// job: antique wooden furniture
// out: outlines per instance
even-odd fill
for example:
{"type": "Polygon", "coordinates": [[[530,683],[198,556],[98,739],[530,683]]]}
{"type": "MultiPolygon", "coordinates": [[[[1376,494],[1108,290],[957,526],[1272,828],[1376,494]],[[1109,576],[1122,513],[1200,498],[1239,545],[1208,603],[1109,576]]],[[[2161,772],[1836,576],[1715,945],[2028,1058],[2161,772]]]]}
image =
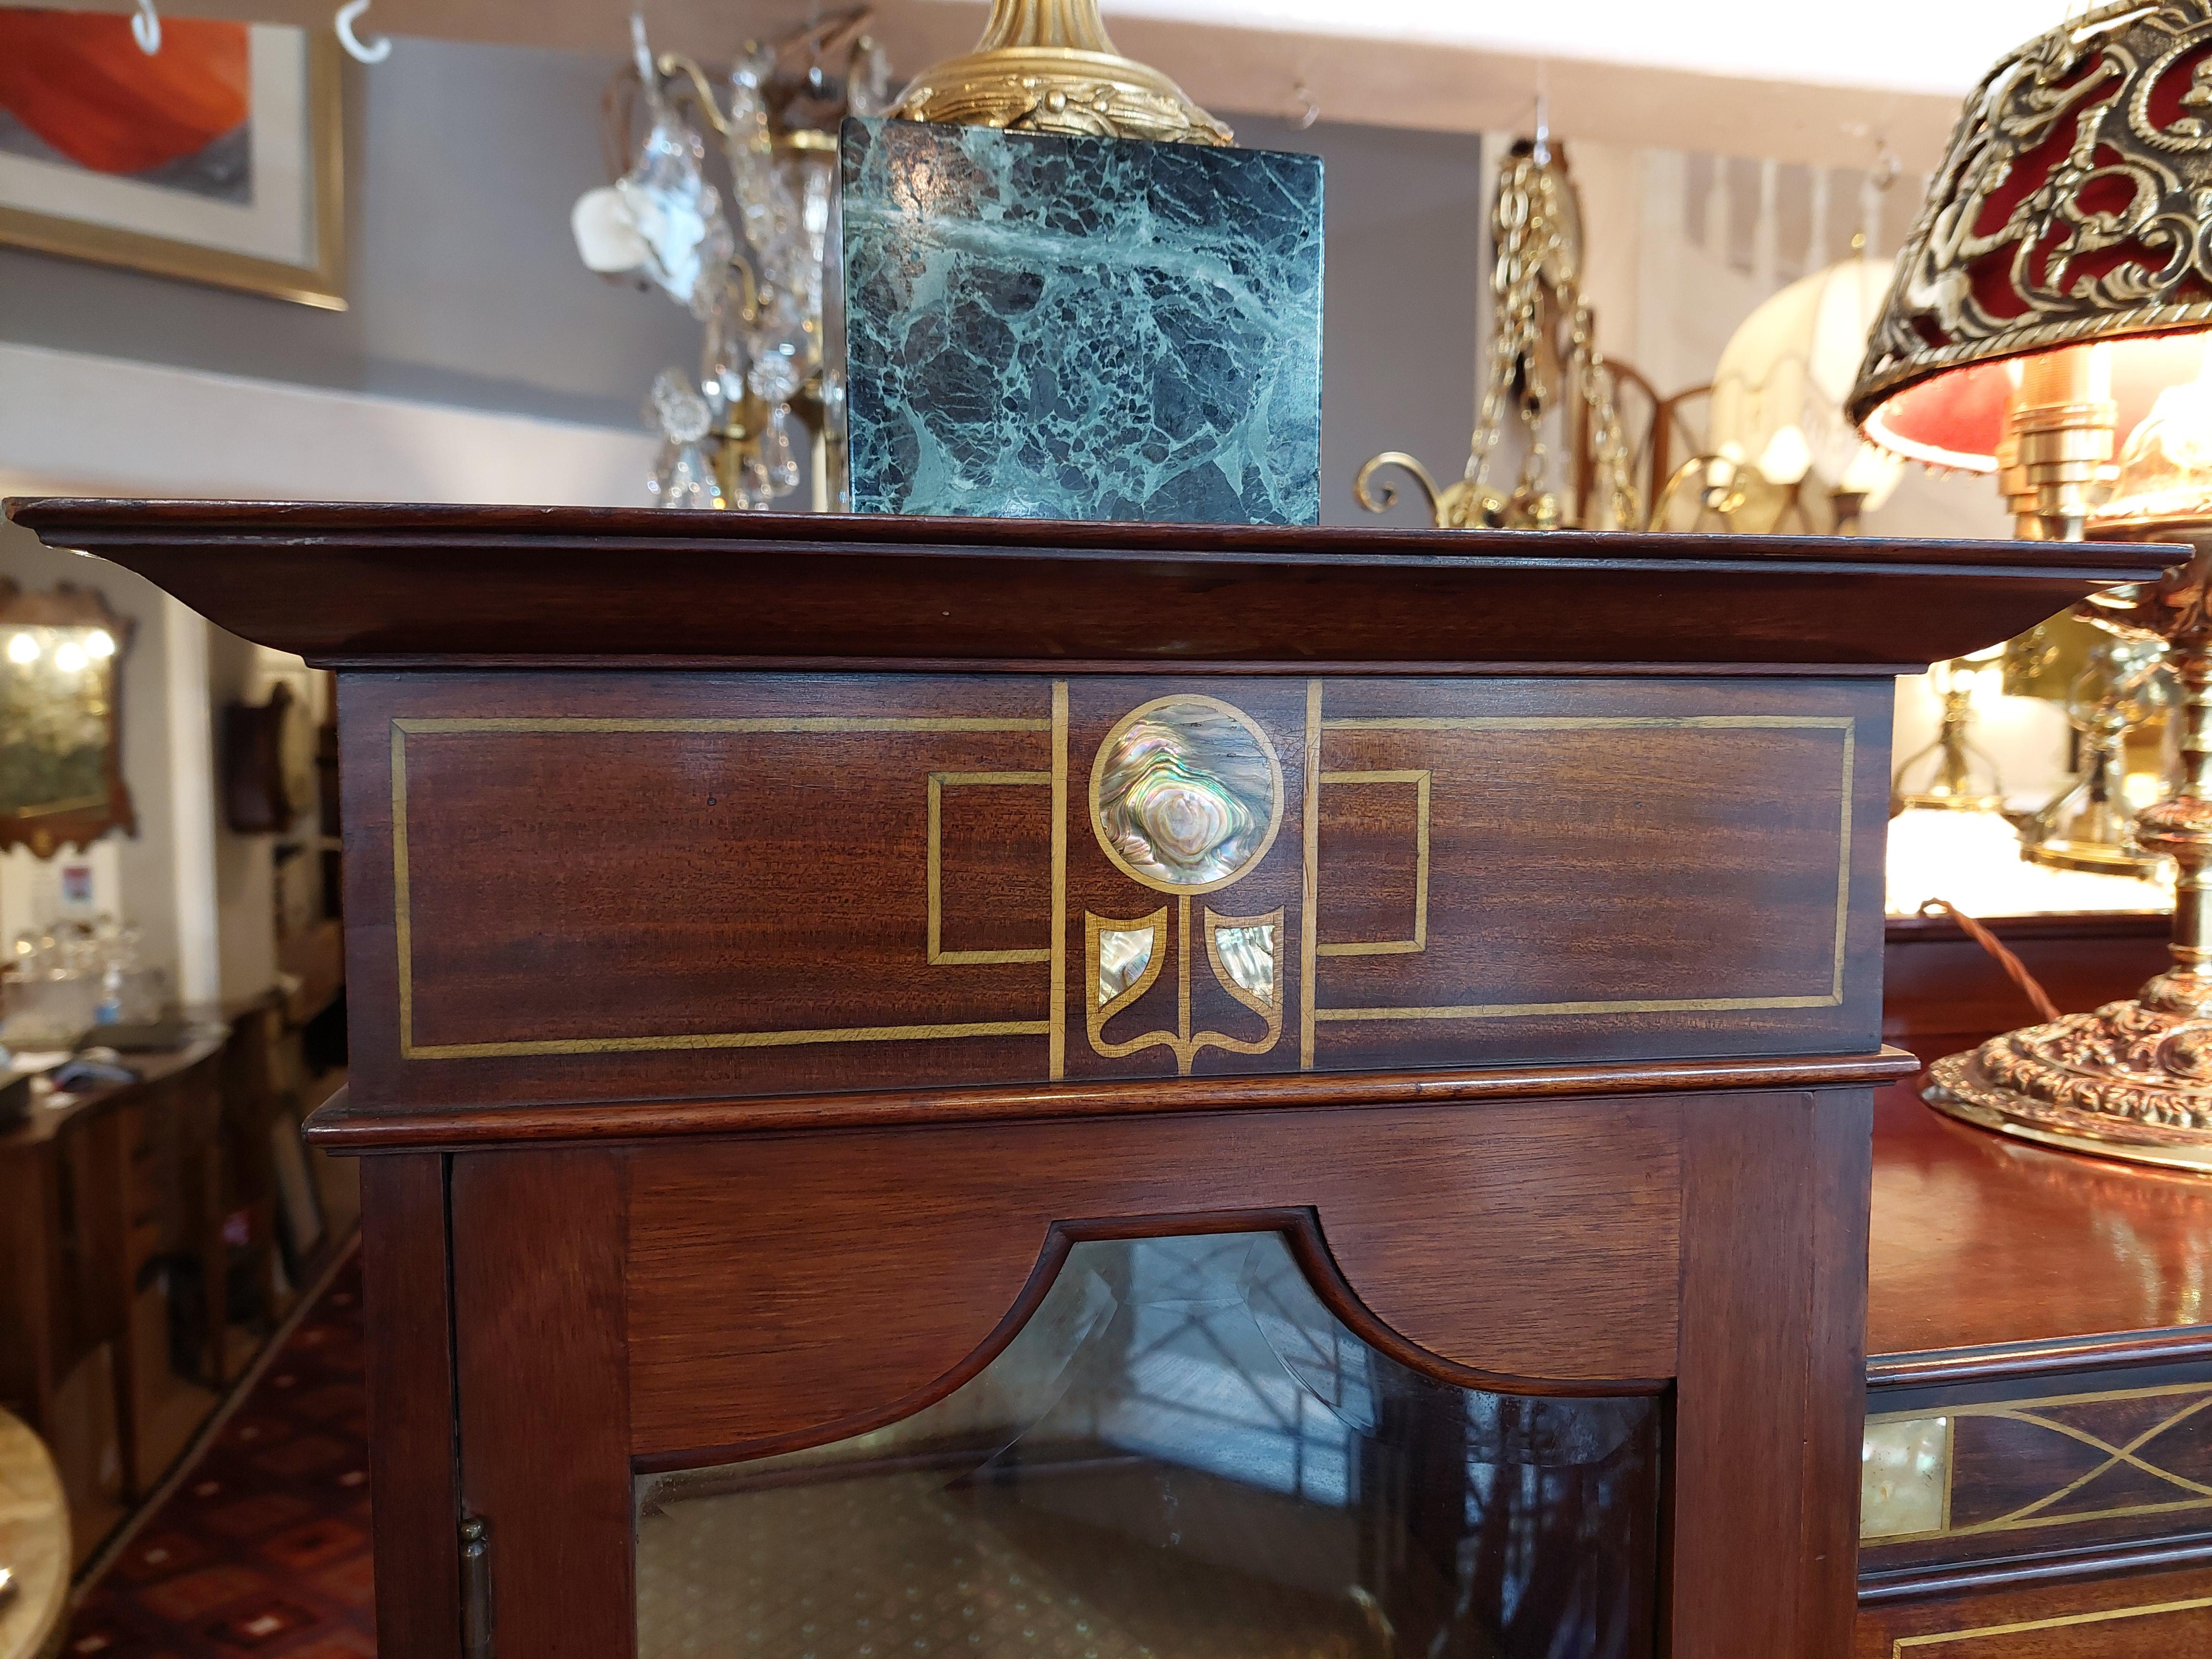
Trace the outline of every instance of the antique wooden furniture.
{"type": "Polygon", "coordinates": [[[1873,1659],[2072,1659],[2197,1653],[2212,1638],[2212,1186],[2198,1176],[2125,1166],[2034,1146],[1939,1117],[1905,1084],[1877,1097],[1869,1319],[1869,1414],[1856,1654],[1873,1659]]]}
{"type": "Polygon", "coordinates": [[[128,563],[234,631],[339,670],[353,1083],[314,1133],[363,1155],[380,1642],[394,1656],[975,1653],[1586,1653],[1825,1659],[1850,1641],[1870,1090],[1911,1062],[1878,1042],[1890,674],[2010,635],[2095,585],[2149,574],[2148,549],[1272,530],[544,510],[44,501],[10,509],[46,538],[128,563]]]}
{"type": "MultiPolygon", "coordinates": [[[[1857,1653],[1866,1659],[1900,1659],[1933,1647],[1937,1659],[2117,1659],[2197,1651],[2212,1635],[2212,1311],[2204,1300],[2212,1257],[2212,1182],[2033,1147],[1945,1119],[1920,1104],[1914,1079],[1876,1095],[1869,1321],[1869,1391],[1857,1653]]],[[[1930,1061],[2033,1017],[2010,981],[1948,919],[1890,920],[1885,1035],[1930,1061]]],[[[2165,916],[2070,915],[1998,920],[1990,925],[2067,1012],[2128,997],[2167,963],[2165,916]]]]}
{"type": "Polygon", "coordinates": [[[142,1080],[74,1093],[51,1091],[37,1096],[27,1121],[0,1135],[0,1395],[42,1434],[52,1434],[57,1392],[70,1369],[101,1343],[110,1344],[122,1498],[132,1502],[153,1472],[141,1468],[140,1331],[132,1313],[142,1273],[153,1255],[179,1245],[198,1259],[205,1299],[210,1368],[220,1381],[223,1247],[221,1237],[220,1040],[210,1038],[173,1053],[131,1056],[142,1080]]]}

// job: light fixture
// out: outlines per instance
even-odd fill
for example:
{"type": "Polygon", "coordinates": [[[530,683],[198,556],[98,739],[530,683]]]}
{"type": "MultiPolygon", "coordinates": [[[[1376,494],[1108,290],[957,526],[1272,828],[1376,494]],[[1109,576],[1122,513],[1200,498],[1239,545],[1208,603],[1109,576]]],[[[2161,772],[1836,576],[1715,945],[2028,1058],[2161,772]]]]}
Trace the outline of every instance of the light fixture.
{"type": "Polygon", "coordinates": [[[2212,628],[2206,617],[2206,577],[2212,573],[2212,477],[2188,464],[2212,442],[2200,395],[2168,399],[2142,432],[2160,393],[2197,380],[2212,320],[2212,264],[2203,242],[2204,202],[2212,198],[2212,0],[2162,0],[2101,6],[2008,54],[1972,95],[1911,235],[1849,407],[1871,438],[1918,459],[1983,471],[2013,471],[2005,489],[2037,535],[2189,541],[2197,555],[2155,586],[2100,595],[2102,621],[2113,631],[2167,641],[2180,700],[2181,787],[2135,821],[2134,842],[2179,866],[2172,970],[2148,983],[2137,999],[2008,1034],[1935,1066],[1926,1097],[1942,1110],[2021,1137],[2143,1161],[2212,1169],[2212,628]],[[2118,495],[2100,515],[2096,494],[2120,438],[2125,440],[2118,495]]]}
{"type": "Polygon", "coordinates": [[[837,507],[830,482],[842,474],[842,383],[824,355],[823,292],[840,121],[846,113],[881,114],[890,103],[889,61],[868,32],[870,11],[859,7],[830,15],[771,46],[751,45],[719,85],[690,58],[649,51],[641,20],[632,19],[635,64],[618,74],[606,100],[610,151],[629,158],[629,169],[609,185],[586,192],[573,208],[570,225],[584,264],[605,276],[636,277],[686,307],[705,328],[697,382],[681,367],[661,372],[646,398],[646,422],[663,441],[647,490],[659,505],[764,510],[793,493],[802,479],[800,424],[811,428],[815,509],[837,507]],[[731,187],[729,201],[708,179],[708,129],[719,142],[731,187]],[[645,137],[634,140],[633,106],[642,98],[645,137]]]}
{"type": "Polygon", "coordinates": [[[83,643],[83,648],[91,658],[97,659],[105,659],[113,656],[117,643],[106,629],[95,628],[89,632],[83,643]]]}
{"type": "Polygon", "coordinates": [[[37,661],[41,654],[40,641],[30,633],[19,631],[10,636],[6,648],[9,659],[18,665],[27,665],[37,661]]]}
{"type": "Polygon", "coordinates": [[[1996,814],[2002,809],[2002,788],[1994,763],[1971,743],[1969,735],[1973,721],[1972,698],[1984,682],[1995,683],[2001,666],[2000,647],[1936,664],[1929,675],[1930,686],[1941,701],[1942,710],[1935,741],[1899,763],[1893,776],[1891,807],[1892,817],[1914,808],[1996,814]]]}
{"type": "Polygon", "coordinates": [[[1421,490],[1437,528],[1644,528],[1645,512],[1616,407],[1618,377],[1598,346],[1594,313],[1581,287],[1584,252],[1581,204],[1564,152],[1550,137],[1544,101],[1538,99],[1534,138],[1516,142],[1501,164],[1491,222],[1494,255],[1490,280],[1494,322],[1481,400],[1462,477],[1441,488],[1415,455],[1391,449],[1369,458],[1354,476],[1354,496],[1367,511],[1382,513],[1395,504],[1391,486],[1372,487],[1377,471],[1392,467],[1409,474],[1421,490]],[[1553,427],[1588,422],[1587,467],[1575,453],[1563,492],[1550,475],[1553,427]],[[1492,470],[1509,425],[1518,428],[1518,476],[1509,489],[1492,481],[1492,470]]]}
{"type": "Polygon", "coordinates": [[[1765,481],[1799,495],[1809,479],[1828,496],[1832,525],[1839,534],[1854,532],[1861,513],[1879,507],[1895,489],[1905,463],[1866,441],[1844,413],[1844,404],[1893,276],[1892,262],[1859,253],[1792,283],[1763,303],[1738,327],[1722,353],[1709,398],[1708,442],[1713,452],[1735,466],[1753,466],[1765,481]]]}
{"type": "Polygon", "coordinates": [[[88,666],[89,659],[84,647],[75,640],[65,640],[58,645],[54,655],[55,666],[64,674],[80,673],[88,666]]]}

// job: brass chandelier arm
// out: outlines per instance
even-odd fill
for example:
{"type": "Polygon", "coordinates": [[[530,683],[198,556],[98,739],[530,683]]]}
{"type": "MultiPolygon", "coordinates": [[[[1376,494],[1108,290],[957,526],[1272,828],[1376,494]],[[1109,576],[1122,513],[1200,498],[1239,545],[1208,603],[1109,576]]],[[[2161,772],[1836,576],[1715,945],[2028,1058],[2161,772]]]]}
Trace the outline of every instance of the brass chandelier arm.
{"type": "Polygon", "coordinates": [[[702,67],[692,58],[673,52],[660,53],[655,65],[661,77],[687,82],[698,113],[708,122],[718,136],[726,141],[732,136],[732,127],[721,112],[702,67]]]}
{"type": "Polygon", "coordinates": [[[1384,451],[1366,460],[1358,470],[1354,481],[1355,497],[1364,509],[1378,514],[1392,509],[1398,501],[1398,491],[1387,483],[1381,486],[1379,494],[1370,494],[1370,483],[1378,470],[1394,465],[1410,474],[1425,497],[1431,517],[1439,520],[1441,495],[1437,485],[1418,458],[1401,451],[1384,451]]]}

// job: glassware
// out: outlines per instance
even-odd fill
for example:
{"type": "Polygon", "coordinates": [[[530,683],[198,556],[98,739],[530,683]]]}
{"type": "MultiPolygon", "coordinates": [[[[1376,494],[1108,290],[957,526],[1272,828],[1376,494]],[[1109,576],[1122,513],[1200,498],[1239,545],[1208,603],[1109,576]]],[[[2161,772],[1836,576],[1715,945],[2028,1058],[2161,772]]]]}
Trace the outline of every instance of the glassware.
{"type": "Polygon", "coordinates": [[[987,1659],[1054,1652],[1107,1659],[1297,1659],[1419,1654],[1439,1659],[1621,1659],[1653,1653],[1659,1565],[1660,1413],[1655,1398],[1516,1395],[1465,1389],[1416,1370],[1367,1345],[1328,1310],[1278,1233],[1079,1243],[1030,1320],[977,1376],[941,1401],[890,1425],[805,1451],[635,1480],[639,1659],[972,1655],[987,1659]]]}
{"type": "MultiPolygon", "coordinates": [[[[636,271],[690,308],[705,326],[696,395],[707,410],[707,429],[695,439],[678,435],[658,405],[647,422],[665,440],[647,487],[656,503],[679,507],[763,509],[798,489],[806,470],[800,455],[813,447],[790,431],[794,418],[821,431],[826,447],[817,503],[840,508],[850,497],[831,477],[845,447],[828,435],[823,312],[839,122],[844,113],[883,114],[893,102],[890,65],[880,46],[863,32],[867,14],[855,11],[817,23],[775,46],[750,47],[719,87],[687,58],[653,54],[637,29],[635,75],[644,88],[647,128],[629,169],[611,188],[586,192],[571,219],[586,265],[607,276],[636,271]],[[719,136],[731,183],[726,200],[707,179],[708,147],[694,115],[719,136]]],[[[628,100],[618,98],[621,147],[632,146],[628,100]]]]}

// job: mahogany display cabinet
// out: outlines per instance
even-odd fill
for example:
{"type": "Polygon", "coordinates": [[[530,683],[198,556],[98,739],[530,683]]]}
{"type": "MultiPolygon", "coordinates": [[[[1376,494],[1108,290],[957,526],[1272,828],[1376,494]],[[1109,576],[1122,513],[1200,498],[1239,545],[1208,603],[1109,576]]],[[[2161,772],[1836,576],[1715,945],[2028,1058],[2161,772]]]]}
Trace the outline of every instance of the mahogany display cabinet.
{"type": "Polygon", "coordinates": [[[2008,636],[2100,585],[2154,575],[2157,549],[1763,538],[1235,529],[567,510],[30,501],[11,510],[45,538],[132,567],[228,629],[339,672],[352,1087],[313,1127],[323,1146],[363,1154],[378,1608],[389,1659],[579,1659],[1474,1656],[1834,1659],[1850,1644],[1861,1449],[1871,1091],[1912,1062],[1880,1046],[1882,869],[1893,673],[2008,636]]]}

